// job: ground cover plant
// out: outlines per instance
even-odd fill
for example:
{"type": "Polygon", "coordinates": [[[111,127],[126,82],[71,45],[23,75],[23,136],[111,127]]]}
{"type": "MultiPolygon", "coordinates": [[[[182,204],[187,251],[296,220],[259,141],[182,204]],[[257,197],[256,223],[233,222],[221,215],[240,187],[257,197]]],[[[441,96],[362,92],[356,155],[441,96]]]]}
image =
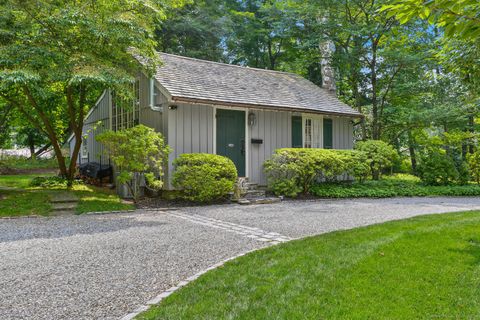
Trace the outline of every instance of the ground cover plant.
{"type": "Polygon", "coordinates": [[[67,189],[67,181],[58,177],[49,175],[39,176],[33,174],[31,175],[0,175],[0,217],[34,215],[48,215],[52,212],[52,207],[49,201],[55,193],[62,193],[66,191],[70,192],[79,199],[75,212],[79,214],[89,212],[123,210],[133,209],[133,205],[122,202],[120,198],[116,195],[115,190],[108,190],[80,183],[76,183],[69,189],[67,189]]]}
{"type": "Polygon", "coordinates": [[[430,319],[437,318],[470,319],[476,318],[480,311],[480,280],[478,273],[480,254],[480,212],[471,212],[425,216],[350,230],[330,233],[275,246],[246,255],[204,275],[197,280],[169,296],[159,305],[140,315],[139,319],[351,319],[430,319]]]}
{"type": "Polygon", "coordinates": [[[377,181],[373,180],[368,180],[363,183],[355,182],[321,183],[316,185],[311,188],[311,194],[321,198],[349,198],[370,197],[377,198],[407,196],[480,196],[480,188],[477,184],[455,185],[426,185],[417,177],[407,174],[399,174],[391,176],[386,176],[381,180],[377,181]]]}

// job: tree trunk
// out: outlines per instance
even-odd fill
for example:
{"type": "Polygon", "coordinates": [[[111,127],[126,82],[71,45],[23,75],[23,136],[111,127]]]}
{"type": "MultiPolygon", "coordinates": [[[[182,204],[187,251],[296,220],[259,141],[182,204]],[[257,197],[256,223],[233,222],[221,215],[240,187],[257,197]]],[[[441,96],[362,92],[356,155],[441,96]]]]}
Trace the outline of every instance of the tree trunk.
{"type": "Polygon", "coordinates": [[[377,87],[376,59],[377,58],[376,45],[377,44],[373,43],[372,48],[371,74],[372,99],[372,139],[376,140],[380,140],[380,128],[378,110],[377,87]]]}
{"type": "Polygon", "coordinates": [[[415,148],[413,138],[411,133],[409,130],[408,135],[408,145],[411,162],[412,170],[414,175],[416,175],[417,171],[417,161],[415,148]]]}
{"type": "MultiPolygon", "coordinates": [[[[475,132],[474,114],[470,114],[468,118],[468,120],[469,132],[472,133],[472,136],[475,132]]],[[[474,139],[472,138],[470,138],[468,143],[469,147],[468,153],[473,154],[475,150],[474,149],[474,139]]]]}

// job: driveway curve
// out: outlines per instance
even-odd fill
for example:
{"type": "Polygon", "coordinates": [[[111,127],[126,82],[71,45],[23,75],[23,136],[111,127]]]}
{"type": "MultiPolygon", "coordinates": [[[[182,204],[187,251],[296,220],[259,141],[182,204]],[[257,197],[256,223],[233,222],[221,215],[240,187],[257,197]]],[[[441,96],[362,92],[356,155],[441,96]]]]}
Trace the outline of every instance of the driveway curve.
{"type": "Polygon", "coordinates": [[[340,200],[292,201],[269,205],[249,206],[228,205],[224,206],[194,207],[165,211],[157,210],[151,211],[139,210],[133,213],[44,218],[0,219],[0,319],[118,319],[179,282],[212,265],[238,254],[295,238],[426,214],[473,210],[480,210],[480,198],[407,198],[340,200]]]}

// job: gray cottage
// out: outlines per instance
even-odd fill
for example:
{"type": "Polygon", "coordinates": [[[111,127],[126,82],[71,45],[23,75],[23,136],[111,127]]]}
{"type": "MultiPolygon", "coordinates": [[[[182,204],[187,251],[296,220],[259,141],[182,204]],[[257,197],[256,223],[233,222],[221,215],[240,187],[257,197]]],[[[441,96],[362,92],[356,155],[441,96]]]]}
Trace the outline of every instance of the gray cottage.
{"type": "MultiPolygon", "coordinates": [[[[223,155],[230,158],[236,165],[239,175],[261,185],[267,184],[262,168],[263,163],[276,149],[288,147],[350,149],[353,145],[353,120],[361,116],[357,111],[338,100],[332,92],[318,86],[296,74],[224,64],[167,54],[159,53],[163,65],[158,68],[153,79],[140,73],[135,84],[136,100],[131,108],[123,108],[112,93],[107,89],[87,115],[83,130],[84,138],[79,159],[79,163],[92,162],[109,163],[100,145],[95,139],[95,135],[108,129],[119,130],[139,124],[144,124],[162,133],[174,152],[170,153],[166,187],[171,188],[172,161],[182,153],[209,153],[223,155]]],[[[72,136],[69,141],[72,150],[74,141],[72,136]]]]}

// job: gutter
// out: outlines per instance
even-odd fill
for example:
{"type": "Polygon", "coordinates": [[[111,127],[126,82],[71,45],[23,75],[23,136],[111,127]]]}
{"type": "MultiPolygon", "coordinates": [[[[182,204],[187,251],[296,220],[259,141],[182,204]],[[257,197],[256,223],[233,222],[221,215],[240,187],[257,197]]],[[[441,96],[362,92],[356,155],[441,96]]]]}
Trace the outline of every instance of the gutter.
{"type": "Polygon", "coordinates": [[[359,113],[352,113],[332,112],[308,109],[304,108],[280,107],[270,106],[272,105],[253,104],[241,103],[229,102],[207,99],[189,98],[172,96],[172,102],[198,104],[208,104],[217,106],[238,107],[256,109],[261,109],[277,111],[289,111],[314,114],[319,114],[335,116],[343,116],[355,118],[364,118],[365,116],[359,113]]]}

